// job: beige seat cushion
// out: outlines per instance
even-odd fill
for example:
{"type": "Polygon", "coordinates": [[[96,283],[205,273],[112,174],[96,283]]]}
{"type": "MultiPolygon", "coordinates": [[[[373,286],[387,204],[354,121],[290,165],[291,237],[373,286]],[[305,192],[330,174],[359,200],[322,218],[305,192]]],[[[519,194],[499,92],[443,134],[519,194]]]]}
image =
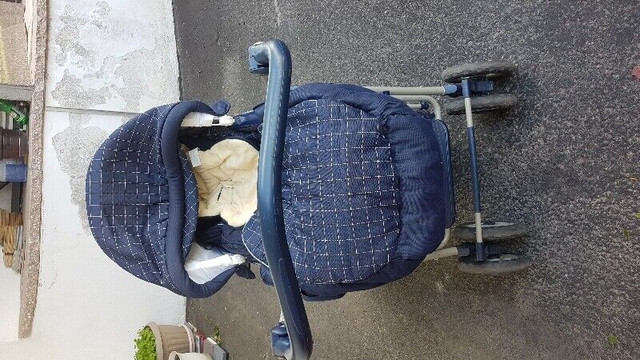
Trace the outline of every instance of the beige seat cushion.
{"type": "Polygon", "coordinates": [[[237,227],[245,225],[257,208],[257,187],[258,151],[245,141],[236,139],[227,139],[216,144],[206,151],[198,151],[199,158],[201,165],[194,168],[199,196],[199,217],[219,215],[232,226],[237,227]]]}

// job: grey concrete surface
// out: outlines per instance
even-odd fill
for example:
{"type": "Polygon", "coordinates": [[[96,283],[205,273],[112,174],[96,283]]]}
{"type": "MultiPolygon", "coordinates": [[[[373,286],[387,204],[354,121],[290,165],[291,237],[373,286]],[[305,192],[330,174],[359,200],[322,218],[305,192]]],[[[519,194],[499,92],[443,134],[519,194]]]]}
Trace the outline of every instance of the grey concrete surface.
{"type": "MultiPolygon", "coordinates": [[[[226,96],[234,105],[233,112],[245,111],[264,97],[264,79],[253,77],[247,71],[246,48],[255,41],[277,36],[289,44],[293,57],[295,83],[322,81],[388,85],[426,85],[439,83],[439,73],[445,66],[478,60],[507,59],[519,65],[519,73],[508,87],[521,99],[517,108],[507,114],[479,116],[477,132],[485,213],[493,219],[508,218],[523,221],[531,227],[530,237],[512,244],[514,250],[529,254],[535,264],[527,273],[513,276],[479,277],[458,273],[453,259],[424,264],[410,277],[375,290],[351,294],[335,302],[307,305],[315,337],[315,359],[640,359],[640,221],[633,217],[640,209],[640,82],[631,76],[632,68],[640,63],[640,4],[636,1],[469,1],[269,1],[220,1],[174,2],[183,98],[211,100],[226,96]],[[618,347],[609,346],[606,340],[611,333],[619,339],[618,347]]],[[[225,344],[235,359],[270,359],[268,332],[278,315],[274,291],[258,283],[237,278],[211,299],[189,301],[187,318],[208,332],[219,325],[225,344]]],[[[450,116],[459,219],[471,220],[471,201],[463,117],[450,116]]]]}
{"type": "Polygon", "coordinates": [[[28,45],[27,34],[24,19],[24,9],[22,4],[16,3],[0,2],[0,83],[16,85],[31,85],[30,68],[28,62],[28,45]]]}

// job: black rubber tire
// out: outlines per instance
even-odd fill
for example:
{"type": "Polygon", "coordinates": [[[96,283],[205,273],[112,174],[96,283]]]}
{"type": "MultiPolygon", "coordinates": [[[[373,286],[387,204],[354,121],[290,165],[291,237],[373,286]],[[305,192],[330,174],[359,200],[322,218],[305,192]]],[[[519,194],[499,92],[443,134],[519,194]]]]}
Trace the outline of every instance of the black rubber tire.
{"type": "Polygon", "coordinates": [[[532,264],[531,260],[524,256],[509,254],[500,254],[502,255],[492,257],[483,262],[476,262],[475,257],[471,256],[462,258],[459,259],[458,266],[459,271],[470,274],[485,275],[495,275],[512,273],[522,271],[528,269],[532,264]]]}
{"type": "MultiPolygon", "coordinates": [[[[496,241],[510,240],[528,235],[528,229],[525,224],[515,222],[497,221],[486,221],[482,223],[482,228],[483,240],[496,241]]],[[[464,240],[471,241],[475,241],[476,234],[474,222],[467,222],[456,226],[453,233],[455,237],[464,240]]]]}
{"type": "MultiPolygon", "coordinates": [[[[499,110],[505,110],[511,108],[516,105],[518,100],[516,96],[509,94],[493,94],[475,97],[471,98],[472,113],[478,113],[499,110]]],[[[447,114],[451,115],[462,114],[466,113],[465,112],[464,98],[459,98],[444,103],[444,108],[447,114]]]]}
{"type": "Polygon", "coordinates": [[[459,83],[461,79],[466,77],[473,78],[485,78],[490,79],[512,75],[516,70],[516,65],[507,61],[488,61],[486,62],[482,62],[458,65],[446,68],[442,73],[442,77],[445,82],[454,83],[459,83]]]}

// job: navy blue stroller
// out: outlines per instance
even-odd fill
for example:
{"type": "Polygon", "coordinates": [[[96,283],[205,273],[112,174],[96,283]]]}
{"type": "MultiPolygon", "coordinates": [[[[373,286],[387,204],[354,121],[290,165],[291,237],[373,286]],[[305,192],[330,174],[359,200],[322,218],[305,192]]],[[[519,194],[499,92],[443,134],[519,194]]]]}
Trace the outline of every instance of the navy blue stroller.
{"type": "Polygon", "coordinates": [[[490,241],[523,236],[524,228],[517,223],[481,221],[472,111],[496,110],[514,105],[510,95],[486,95],[494,88],[490,79],[514,71],[510,64],[494,62],[450,69],[444,74],[449,85],[419,88],[367,88],[353,85],[311,84],[290,89],[291,61],[287,47],[277,39],[252,45],[249,58],[251,72],[269,75],[266,101],[249,112],[232,117],[226,115],[230,105],[223,101],[210,106],[196,100],[158,107],[130,120],[111,135],[97,151],[88,171],[86,199],[89,222],[95,239],[108,256],[133,275],[187,297],[207,297],[220,290],[233,274],[252,278],[251,263],[259,264],[262,280],[276,288],[282,311],[281,321],[271,330],[274,355],[291,359],[309,359],[313,341],[302,299],[313,301],[337,299],[347,292],[374,288],[411,274],[423,260],[458,255],[462,272],[490,274],[518,271],[529,267],[527,258],[503,253],[490,241]],[[446,105],[450,114],[466,110],[470,143],[476,220],[458,227],[458,237],[473,242],[445,248],[455,217],[448,130],[440,118],[440,105],[430,95],[463,96],[446,105]]]}

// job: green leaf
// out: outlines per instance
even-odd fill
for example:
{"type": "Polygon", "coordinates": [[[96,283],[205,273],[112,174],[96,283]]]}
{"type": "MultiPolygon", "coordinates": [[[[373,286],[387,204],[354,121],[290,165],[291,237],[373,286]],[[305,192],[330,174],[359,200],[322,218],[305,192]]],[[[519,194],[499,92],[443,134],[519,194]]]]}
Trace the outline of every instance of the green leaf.
{"type": "Polygon", "coordinates": [[[135,354],[135,360],[156,360],[157,357],[155,340],[155,336],[152,331],[149,327],[145,327],[138,332],[138,337],[134,340],[136,353],[135,354]]]}
{"type": "Polygon", "coordinates": [[[607,343],[612,347],[614,347],[618,346],[619,342],[617,335],[611,334],[607,337],[607,343]]]}
{"type": "Polygon", "coordinates": [[[218,345],[222,345],[222,341],[220,328],[217,325],[213,330],[212,336],[211,337],[218,345]]]}

